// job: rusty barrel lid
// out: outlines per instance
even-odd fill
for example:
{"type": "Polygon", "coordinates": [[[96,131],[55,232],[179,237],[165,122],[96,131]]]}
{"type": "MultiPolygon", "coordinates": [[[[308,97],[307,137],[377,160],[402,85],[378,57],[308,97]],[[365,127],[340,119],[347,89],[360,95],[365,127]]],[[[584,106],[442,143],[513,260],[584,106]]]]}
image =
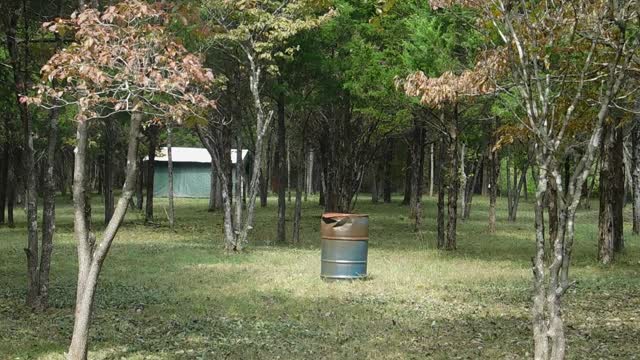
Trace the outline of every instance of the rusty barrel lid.
{"type": "Polygon", "coordinates": [[[329,240],[368,240],[369,236],[368,225],[368,215],[366,214],[329,213],[323,213],[321,221],[321,238],[329,240]]]}

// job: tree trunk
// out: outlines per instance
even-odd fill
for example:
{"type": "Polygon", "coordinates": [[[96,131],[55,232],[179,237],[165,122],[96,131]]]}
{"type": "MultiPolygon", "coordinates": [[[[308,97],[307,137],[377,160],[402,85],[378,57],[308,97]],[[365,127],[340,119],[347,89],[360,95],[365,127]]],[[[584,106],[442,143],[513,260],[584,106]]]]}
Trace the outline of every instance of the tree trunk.
{"type": "MultiPolygon", "coordinates": [[[[27,258],[28,288],[26,302],[29,307],[33,308],[37,306],[39,287],[38,259],[39,257],[37,225],[37,213],[36,170],[34,157],[35,153],[33,137],[33,120],[26,103],[19,98],[27,93],[27,62],[31,60],[28,51],[29,47],[27,35],[24,58],[24,64],[20,64],[20,58],[16,36],[18,24],[18,19],[16,15],[10,19],[6,35],[6,43],[10,58],[10,62],[14,77],[14,84],[15,98],[23,130],[23,146],[22,157],[23,175],[25,183],[25,192],[27,227],[27,246],[24,250],[27,258]]],[[[26,18],[26,2],[22,3],[22,10],[25,26],[25,34],[29,34],[27,26],[28,22],[26,18]]]]}
{"type": "Polygon", "coordinates": [[[549,245],[551,253],[553,254],[554,242],[558,235],[558,191],[556,183],[554,178],[550,177],[548,181],[547,190],[548,224],[549,222],[549,245]]]}
{"type": "Polygon", "coordinates": [[[467,199],[466,200],[467,194],[467,182],[468,180],[465,168],[465,156],[466,144],[463,143],[461,148],[460,155],[460,164],[459,169],[461,182],[460,183],[461,210],[462,216],[462,220],[465,220],[464,214],[466,213],[467,199]]]}
{"type": "Polygon", "coordinates": [[[5,140],[1,148],[2,150],[0,154],[0,225],[5,223],[5,211],[6,207],[9,183],[8,182],[8,176],[10,157],[9,131],[10,131],[9,125],[10,114],[4,114],[4,122],[2,128],[5,140]]]}
{"type": "Polygon", "coordinates": [[[526,194],[526,176],[528,169],[528,160],[523,166],[520,172],[519,180],[517,180],[517,173],[515,170],[516,168],[514,167],[514,183],[513,183],[515,190],[513,193],[511,209],[511,213],[509,215],[510,221],[515,222],[517,219],[517,213],[519,205],[520,198],[524,186],[526,194]]]}
{"type": "Polygon", "coordinates": [[[434,183],[434,178],[435,180],[434,173],[434,145],[433,142],[430,146],[430,170],[429,174],[430,178],[429,183],[429,197],[433,197],[434,183]]]}
{"type": "Polygon", "coordinates": [[[306,163],[306,183],[304,197],[305,203],[308,199],[308,194],[313,194],[313,185],[314,163],[314,153],[312,149],[308,153],[308,159],[306,163]]]}
{"type": "Polygon", "coordinates": [[[632,158],[631,176],[632,178],[632,197],[633,201],[632,220],[632,228],[633,234],[637,235],[640,234],[640,115],[636,115],[631,134],[632,142],[631,152],[632,158]]]}
{"type": "MultiPolygon", "coordinates": [[[[513,189],[516,185],[512,186],[511,181],[511,172],[512,154],[508,154],[506,161],[506,181],[507,203],[508,217],[508,221],[512,221],[511,218],[512,213],[513,197],[514,197],[513,193],[513,189]]],[[[514,172],[516,172],[515,167],[514,168],[514,172]]]]}
{"type": "Polygon", "coordinates": [[[7,225],[10,229],[15,227],[14,216],[14,208],[16,192],[16,168],[15,161],[10,153],[10,164],[8,172],[7,181],[7,225]]]}
{"type": "Polygon", "coordinates": [[[286,197],[287,171],[287,163],[286,159],[287,155],[286,142],[285,112],[284,93],[281,92],[278,98],[277,105],[278,120],[277,135],[277,147],[276,166],[278,170],[278,212],[277,235],[276,241],[282,243],[286,242],[286,197]]]}
{"type": "Polygon", "coordinates": [[[142,157],[137,157],[138,174],[136,184],[136,208],[140,211],[143,209],[144,195],[143,196],[144,190],[144,172],[143,161],[142,157]]]}
{"type": "Polygon", "coordinates": [[[477,173],[481,166],[481,160],[475,160],[471,169],[470,173],[471,179],[467,181],[467,186],[465,192],[466,193],[465,198],[465,204],[463,214],[463,219],[468,220],[470,216],[471,207],[474,193],[474,188],[475,190],[477,184],[477,180],[479,177],[477,173]]]}
{"type": "Polygon", "coordinates": [[[39,270],[39,291],[37,303],[38,310],[42,310],[48,307],[49,276],[50,270],[51,257],[53,249],[53,241],[55,230],[55,195],[56,189],[54,172],[55,170],[55,156],[58,139],[58,110],[51,110],[49,117],[49,125],[46,164],[46,170],[44,178],[43,197],[43,224],[40,261],[39,270]]]}
{"type": "Polygon", "coordinates": [[[459,155],[458,120],[457,105],[455,105],[453,111],[453,118],[448,124],[449,145],[448,147],[449,169],[449,181],[450,183],[448,197],[448,213],[446,250],[455,250],[457,246],[457,203],[460,186],[459,167],[458,163],[459,155]]]}
{"type": "Polygon", "coordinates": [[[157,146],[158,127],[152,125],[147,129],[148,151],[147,171],[146,178],[146,202],[145,223],[152,223],[154,216],[154,184],[155,162],[155,157],[157,146]]]}
{"type": "Polygon", "coordinates": [[[172,144],[172,127],[171,123],[167,123],[167,152],[168,160],[167,164],[168,174],[168,207],[169,205],[168,217],[169,225],[172,230],[174,230],[175,220],[174,195],[174,174],[173,167],[172,144]]]}
{"type": "Polygon", "coordinates": [[[613,149],[612,160],[613,166],[612,189],[613,199],[612,199],[614,226],[614,252],[621,252],[624,248],[624,232],[623,234],[624,220],[623,212],[624,210],[626,193],[625,188],[625,183],[624,146],[624,139],[623,128],[620,126],[616,126],[614,136],[615,136],[613,149]]]}
{"type": "Polygon", "coordinates": [[[615,188],[615,181],[614,177],[616,172],[614,168],[615,164],[614,156],[615,146],[615,131],[612,125],[605,125],[603,132],[603,140],[601,145],[600,170],[600,182],[599,180],[600,192],[599,227],[598,256],[598,260],[604,264],[608,264],[614,260],[614,244],[616,236],[614,192],[615,188]]]}
{"type": "Polygon", "coordinates": [[[414,117],[413,137],[411,151],[411,179],[410,183],[411,187],[410,202],[410,217],[414,222],[414,231],[418,231],[421,224],[422,216],[421,202],[422,194],[422,189],[421,184],[423,168],[423,153],[424,145],[423,130],[420,121],[417,117],[414,117]]]}
{"type": "Polygon", "coordinates": [[[384,203],[391,203],[392,181],[392,172],[393,150],[393,139],[388,138],[386,142],[385,152],[384,159],[384,169],[383,192],[383,199],[384,203]]]}
{"type": "Polygon", "coordinates": [[[99,244],[95,244],[95,239],[90,232],[87,222],[86,213],[87,198],[86,193],[86,161],[88,138],[88,121],[79,121],[77,132],[77,150],[74,162],[74,231],[77,244],[78,258],[78,279],[73,334],[67,356],[71,360],[87,360],[90,319],[93,308],[93,303],[99,275],[111,245],[128,209],[128,204],[134,192],[136,176],[138,136],[143,114],[135,113],[131,119],[128,143],[126,178],[121,196],[116,206],[111,220],[106,227],[99,244]]]}
{"type": "Polygon", "coordinates": [[[412,156],[411,151],[408,150],[406,156],[404,175],[405,175],[404,196],[401,205],[409,205],[411,200],[411,180],[413,171],[412,170],[412,156]]]}
{"type": "Polygon", "coordinates": [[[104,126],[103,159],[103,175],[102,180],[104,204],[104,221],[105,225],[108,224],[113,214],[114,208],[113,179],[113,150],[114,152],[113,146],[115,141],[114,136],[114,126],[112,118],[106,118],[104,126]]]}
{"type": "Polygon", "coordinates": [[[532,266],[534,278],[534,284],[532,313],[532,317],[534,341],[534,359],[539,360],[544,360],[548,359],[548,339],[545,309],[546,305],[545,267],[545,233],[543,220],[544,216],[545,198],[547,191],[548,177],[546,171],[546,164],[541,164],[543,156],[539,155],[538,160],[540,170],[536,180],[535,227],[535,232],[536,250],[532,266]]]}
{"type": "Polygon", "coordinates": [[[498,120],[495,118],[490,136],[491,140],[488,147],[488,162],[487,166],[488,182],[487,186],[489,191],[490,204],[489,205],[489,233],[496,233],[496,213],[497,191],[497,183],[499,172],[499,161],[497,151],[493,149],[493,148],[497,141],[497,136],[496,132],[498,127],[498,120]]]}
{"type": "Polygon", "coordinates": [[[293,227],[292,242],[295,244],[300,243],[301,210],[302,204],[302,196],[303,188],[305,185],[304,181],[305,179],[305,147],[303,142],[298,157],[297,178],[296,185],[295,206],[294,210],[293,227]]]}
{"type": "Polygon", "coordinates": [[[445,203],[445,196],[447,188],[445,180],[446,150],[446,145],[444,141],[441,141],[439,145],[439,149],[437,173],[438,194],[437,207],[437,249],[443,249],[445,245],[445,217],[444,213],[445,203]]]}
{"type": "Polygon", "coordinates": [[[287,139],[286,144],[286,163],[287,169],[286,173],[287,179],[287,203],[291,203],[292,199],[291,188],[290,180],[291,182],[291,169],[290,152],[290,148],[289,139],[287,139]]]}
{"type": "Polygon", "coordinates": [[[379,202],[378,177],[379,177],[378,172],[378,165],[376,164],[372,164],[371,169],[372,176],[371,179],[371,197],[372,203],[376,204],[379,202]]]}

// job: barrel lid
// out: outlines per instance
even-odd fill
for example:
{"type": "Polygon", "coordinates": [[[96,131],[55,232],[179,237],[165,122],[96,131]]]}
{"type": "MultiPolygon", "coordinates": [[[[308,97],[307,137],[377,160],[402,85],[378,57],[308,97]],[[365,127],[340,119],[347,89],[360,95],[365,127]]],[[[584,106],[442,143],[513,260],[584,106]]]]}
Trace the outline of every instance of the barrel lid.
{"type": "Polygon", "coordinates": [[[366,214],[358,214],[338,213],[324,213],[322,216],[322,218],[336,218],[355,217],[367,217],[370,215],[366,214]]]}

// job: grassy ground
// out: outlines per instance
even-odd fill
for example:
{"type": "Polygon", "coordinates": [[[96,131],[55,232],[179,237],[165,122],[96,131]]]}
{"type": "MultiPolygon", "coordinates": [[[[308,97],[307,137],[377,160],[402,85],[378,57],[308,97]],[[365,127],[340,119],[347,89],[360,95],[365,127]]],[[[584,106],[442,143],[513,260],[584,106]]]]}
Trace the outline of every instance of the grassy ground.
{"type": "MultiPolygon", "coordinates": [[[[476,198],[471,220],[459,225],[458,252],[441,252],[434,249],[434,202],[426,199],[425,230],[420,234],[412,233],[405,209],[397,204],[373,205],[361,198],[357,210],[371,214],[371,233],[368,281],[325,283],[319,279],[319,207],[312,201],[305,203],[301,245],[268,246],[268,241],[275,237],[276,209],[272,198],[268,208],[258,210],[254,243],[246,254],[228,255],[221,250],[221,214],[206,212],[206,200],[178,200],[177,232],[172,233],[163,221],[155,227],[143,226],[141,215],[132,211],[116,240],[101,277],[91,335],[91,359],[347,359],[521,359],[530,356],[532,346],[529,316],[531,279],[529,264],[533,249],[531,204],[523,204],[517,223],[506,223],[504,211],[499,212],[498,234],[491,235],[486,232],[486,200],[476,198]]],[[[627,249],[613,266],[603,267],[596,264],[597,211],[580,212],[573,275],[580,284],[565,297],[570,359],[636,358],[640,352],[640,239],[627,235],[627,249]]],[[[17,229],[0,228],[0,359],[61,359],[71,336],[76,263],[70,203],[61,200],[52,269],[51,309],[40,315],[30,314],[23,305],[26,279],[24,217],[20,214],[17,229]]],[[[156,215],[164,216],[165,201],[159,200],[156,215]]],[[[95,224],[100,223],[101,208],[94,206],[95,224]]]]}

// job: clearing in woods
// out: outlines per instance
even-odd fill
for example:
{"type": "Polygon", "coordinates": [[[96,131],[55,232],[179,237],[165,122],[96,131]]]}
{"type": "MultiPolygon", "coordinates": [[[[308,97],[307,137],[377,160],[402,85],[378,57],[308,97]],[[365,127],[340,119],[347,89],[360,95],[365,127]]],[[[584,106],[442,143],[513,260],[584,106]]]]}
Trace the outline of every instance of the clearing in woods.
{"type": "MultiPolygon", "coordinates": [[[[373,205],[362,196],[356,211],[370,214],[369,281],[327,283],[320,280],[319,217],[322,211],[315,198],[303,204],[302,243],[297,245],[267,245],[266,240],[276,238],[275,199],[270,199],[269,208],[258,208],[254,241],[245,254],[226,255],[222,248],[221,214],[207,212],[207,200],[177,200],[176,233],[170,232],[165,219],[154,227],[143,225],[143,215],[131,210],[102,272],[91,331],[91,359],[277,359],[340,359],[351,358],[384,359],[518,359],[531,356],[530,302],[531,282],[530,259],[533,253],[533,205],[523,202],[516,224],[506,222],[506,202],[499,202],[498,231],[494,236],[487,232],[487,200],[476,196],[470,220],[459,224],[458,250],[453,252],[435,251],[435,202],[425,197],[425,216],[423,233],[414,234],[405,208],[396,203],[373,205]]],[[[595,262],[597,237],[597,205],[589,211],[580,211],[572,277],[579,283],[565,298],[570,359],[636,358],[640,352],[640,239],[626,231],[626,249],[612,266],[602,267],[595,262]]],[[[24,214],[17,210],[17,228],[0,227],[0,359],[61,359],[71,336],[76,276],[76,252],[72,232],[72,208],[68,201],[60,199],[51,278],[51,308],[42,315],[31,315],[23,305],[26,283],[24,214]]],[[[156,214],[165,215],[166,199],[157,199],[156,214]]],[[[93,224],[101,224],[102,210],[96,203],[93,224]]]]}

